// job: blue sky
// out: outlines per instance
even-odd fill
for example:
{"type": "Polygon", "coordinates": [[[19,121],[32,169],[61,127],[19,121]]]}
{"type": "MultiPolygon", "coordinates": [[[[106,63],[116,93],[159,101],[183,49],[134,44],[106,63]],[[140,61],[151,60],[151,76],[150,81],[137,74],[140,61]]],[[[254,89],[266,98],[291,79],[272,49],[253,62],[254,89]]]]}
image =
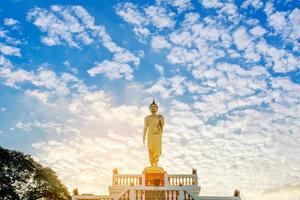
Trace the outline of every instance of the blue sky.
{"type": "Polygon", "coordinates": [[[148,164],[146,147],[142,143],[143,118],[148,114],[148,106],[154,97],[159,103],[159,110],[166,118],[166,127],[163,140],[163,153],[160,163],[169,173],[190,173],[192,168],[198,168],[203,195],[231,195],[235,188],[240,188],[243,199],[299,199],[300,179],[299,136],[300,118],[300,12],[300,1],[267,1],[173,0],[139,1],[28,1],[12,0],[2,2],[0,6],[0,145],[7,148],[20,150],[31,155],[42,163],[55,169],[65,184],[71,189],[77,187],[83,192],[106,193],[113,168],[118,167],[122,173],[139,173],[148,164]]]}

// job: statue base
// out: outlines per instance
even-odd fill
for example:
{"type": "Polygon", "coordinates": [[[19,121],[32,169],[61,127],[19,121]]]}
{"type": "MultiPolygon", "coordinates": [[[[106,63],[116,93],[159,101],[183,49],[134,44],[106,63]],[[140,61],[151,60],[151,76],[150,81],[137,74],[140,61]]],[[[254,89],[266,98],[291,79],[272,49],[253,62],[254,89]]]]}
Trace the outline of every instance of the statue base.
{"type": "Polygon", "coordinates": [[[157,167],[151,166],[150,167],[146,167],[143,172],[146,173],[160,173],[158,172],[163,173],[164,173],[164,169],[161,167],[159,167],[155,166],[157,167]]]}
{"type": "Polygon", "coordinates": [[[162,167],[155,167],[151,166],[144,169],[143,173],[145,174],[145,186],[164,186],[165,184],[165,175],[166,173],[162,167]]]}

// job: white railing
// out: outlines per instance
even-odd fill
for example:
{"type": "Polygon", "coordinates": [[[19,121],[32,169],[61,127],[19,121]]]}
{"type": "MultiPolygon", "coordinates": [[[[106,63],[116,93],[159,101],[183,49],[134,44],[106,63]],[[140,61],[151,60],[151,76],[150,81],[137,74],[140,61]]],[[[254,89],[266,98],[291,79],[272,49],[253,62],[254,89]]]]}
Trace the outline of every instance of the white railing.
{"type": "Polygon", "coordinates": [[[168,185],[171,186],[197,186],[198,184],[197,179],[197,175],[193,174],[189,175],[172,174],[168,174],[167,177],[168,181],[168,185]]]}
{"type": "MultiPolygon", "coordinates": [[[[182,174],[165,174],[165,186],[198,186],[198,184],[197,175],[195,174],[186,175],[182,174]]],[[[138,186],[145,185],[143,175],[137,174],[114,174],[112,180],[112,186],[138,186]]]]}
{"type": "Polygon", "coordinates": [[[115,186],[138,186],[142,185],[142,175],[136,174],[114,174],[113,176],[112,185],[115,186]]]}

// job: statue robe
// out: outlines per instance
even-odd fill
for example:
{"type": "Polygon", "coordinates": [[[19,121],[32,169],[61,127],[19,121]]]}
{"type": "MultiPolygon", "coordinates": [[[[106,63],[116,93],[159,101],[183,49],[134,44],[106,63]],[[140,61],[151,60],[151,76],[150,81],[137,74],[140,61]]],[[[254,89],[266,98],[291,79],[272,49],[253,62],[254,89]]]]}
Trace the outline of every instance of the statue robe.
{"type": "Polygon", "coordinates": [[[159,160],[159,156],[161,155],[162,147],[162,133],[163,129],[164,121],[163,117],[160,115],[150,115],[145,118],[145,125],[147,128],[147,142],[149,155],[149,159],[151,164],[151,166],[157,166],[157,164],[159,160]]]}

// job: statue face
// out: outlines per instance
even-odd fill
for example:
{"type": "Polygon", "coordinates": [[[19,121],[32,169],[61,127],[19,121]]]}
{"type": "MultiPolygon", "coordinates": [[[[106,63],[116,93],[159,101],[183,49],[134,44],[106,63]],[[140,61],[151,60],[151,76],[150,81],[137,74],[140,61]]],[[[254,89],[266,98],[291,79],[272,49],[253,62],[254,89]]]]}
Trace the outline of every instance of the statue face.
{"type": "Polygon", "coordinates": [[[151,105],[150,104],[149,109],[151,113],[156,113],[158,109],[158,106],[156,105],[151,105]]]}

